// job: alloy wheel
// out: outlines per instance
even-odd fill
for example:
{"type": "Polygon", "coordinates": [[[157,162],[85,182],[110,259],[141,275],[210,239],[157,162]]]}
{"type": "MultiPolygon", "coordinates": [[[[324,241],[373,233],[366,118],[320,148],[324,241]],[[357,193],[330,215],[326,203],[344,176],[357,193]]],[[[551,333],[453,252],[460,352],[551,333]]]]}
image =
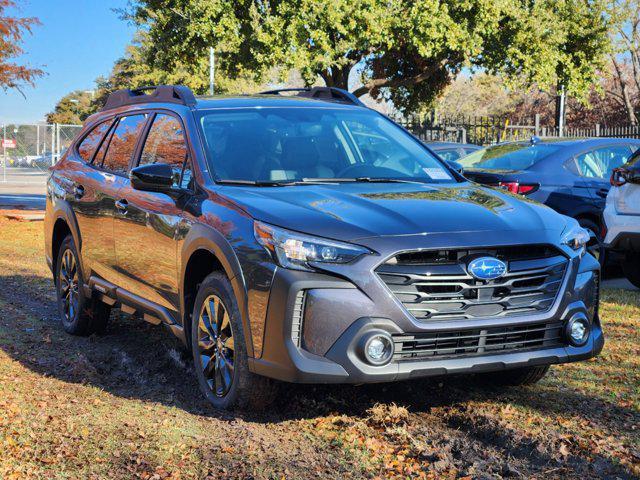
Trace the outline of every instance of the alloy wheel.
{"type": "Polygon", "coordinates": [[[58,279],[59,283],[60,296],[62,303],[65,320],[70,323],[74,321],[78,312],[79,298],[79,281],[77,263],[74,253],[69,248],[62,253],[61,265],[58,279]]]}
{"type": "Polygon", "coordinates": [[[199,315],[198,328],[198,346],[200,365],[207,383],[212,392],[218,397],[224,397],[229,391],[232,385],[234,374],[234,343],[233,332],[228,311],[221,299],[215,295],[209,295],[204,301],[199,315]]]}

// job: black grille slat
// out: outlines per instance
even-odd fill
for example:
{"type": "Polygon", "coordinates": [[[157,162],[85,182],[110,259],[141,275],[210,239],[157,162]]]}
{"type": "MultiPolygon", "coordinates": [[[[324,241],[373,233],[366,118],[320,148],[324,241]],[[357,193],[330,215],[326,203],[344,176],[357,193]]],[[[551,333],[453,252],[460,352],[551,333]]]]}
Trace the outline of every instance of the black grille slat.
{"type": "Polygon", "coordinates": [[[433,252],[429,251],[399,254],[377,268],[376,272],[407,310],[418,320],[466,319],[495,317],[507,317],[535,312],[546,312],[552,305],[559,292],[568,263],[567,259],[552,247],[539,246],[490,248],[474,250],[444,250],[433,252]],[[479,281],[466,273],[466,265],[471,258],[493,255],[508,263],[508,272],[500,278],[489,281],[479,281]]]}
{"type": "Polygon", "coordinates": [[[515,351],[539,348],[550,348],[564,345],[562,334],[562,323],[556,322],[547,324],[533,324],[521,326],[498,327],[431,333],[409,334],[394,335],[395,351],[394,358],[398,360],[411,360],[424,358],[472,355],[501,352],[507,353],[515,351]]]}

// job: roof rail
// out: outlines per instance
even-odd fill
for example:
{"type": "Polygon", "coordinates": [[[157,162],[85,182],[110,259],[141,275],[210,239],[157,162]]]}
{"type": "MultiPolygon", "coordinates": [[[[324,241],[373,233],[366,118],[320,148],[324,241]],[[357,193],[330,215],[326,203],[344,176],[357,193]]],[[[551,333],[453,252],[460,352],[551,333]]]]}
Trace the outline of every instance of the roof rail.
{"type": "Polygon", "coordinates": [[[109,95],[102,110],[107,110],[123,106],[144,103],[172,103],[181,104],[190,107],[196,105],[196,99],[192,92],[188,87],[179,85],[161,85],[157,86],[146,86],[134,89],[123,89],[115,91],[109,95]],[[144,93],[152,89],[153,93],[144,93]]]}
{"type": "Polygon", "coordinates": [[[271,95],[279,95],[284,92],[298,92],[296,96],[341,103],[348,103],[360,106],[364,106],[364,104],[353,94],[345,90],[334,87],[308,87],[304,88],[289,88],[277,89],[260,92],[260,94],[271,95]]]}

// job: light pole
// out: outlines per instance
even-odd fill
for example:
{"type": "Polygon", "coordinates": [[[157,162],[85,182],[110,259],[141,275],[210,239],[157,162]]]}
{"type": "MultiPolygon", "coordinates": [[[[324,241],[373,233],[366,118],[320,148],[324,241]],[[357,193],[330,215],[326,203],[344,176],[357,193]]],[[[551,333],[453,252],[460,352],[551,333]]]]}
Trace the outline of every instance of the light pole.
{"type": "Polygon", "coordinates": [[[209,61],[210,65],[209,74],[210,92],[209,92],[212,97],[214,94],[214,87],[215,65],[215,55],[214,48],[210,46],[209,53],[209,61]]]}

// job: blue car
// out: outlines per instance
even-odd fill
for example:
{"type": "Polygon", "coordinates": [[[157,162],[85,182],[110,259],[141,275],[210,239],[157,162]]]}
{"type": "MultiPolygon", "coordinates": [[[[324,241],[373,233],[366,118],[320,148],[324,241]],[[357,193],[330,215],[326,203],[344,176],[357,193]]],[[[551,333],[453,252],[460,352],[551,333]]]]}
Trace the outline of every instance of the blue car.
{"type": "Polygon", "coordinates": [[[513,193],[519,194],[544,204],[563,214],[577,219],[581,226],[592,231],[600,241],[605,237],[606,229],[602,217],[606,199],[610,186],[609,180],[613,169],[622,166],[640,146],[640,139],[598,138],[572,139],[539,139],[534,137],[529,141],[513,142],[487,147],[458,160],[463,167],[465,177],[482,184],[502,187],[513,193]]]}
{"type": "Polygon", "coordinates": [[[438,141],[439,142],[430,142],[426,143],[427,147],[437,154],[441,158],[448,162],[452,161],[457,162],[462,158],[483,148],[478,145],[462,143],[438,141]]]}

